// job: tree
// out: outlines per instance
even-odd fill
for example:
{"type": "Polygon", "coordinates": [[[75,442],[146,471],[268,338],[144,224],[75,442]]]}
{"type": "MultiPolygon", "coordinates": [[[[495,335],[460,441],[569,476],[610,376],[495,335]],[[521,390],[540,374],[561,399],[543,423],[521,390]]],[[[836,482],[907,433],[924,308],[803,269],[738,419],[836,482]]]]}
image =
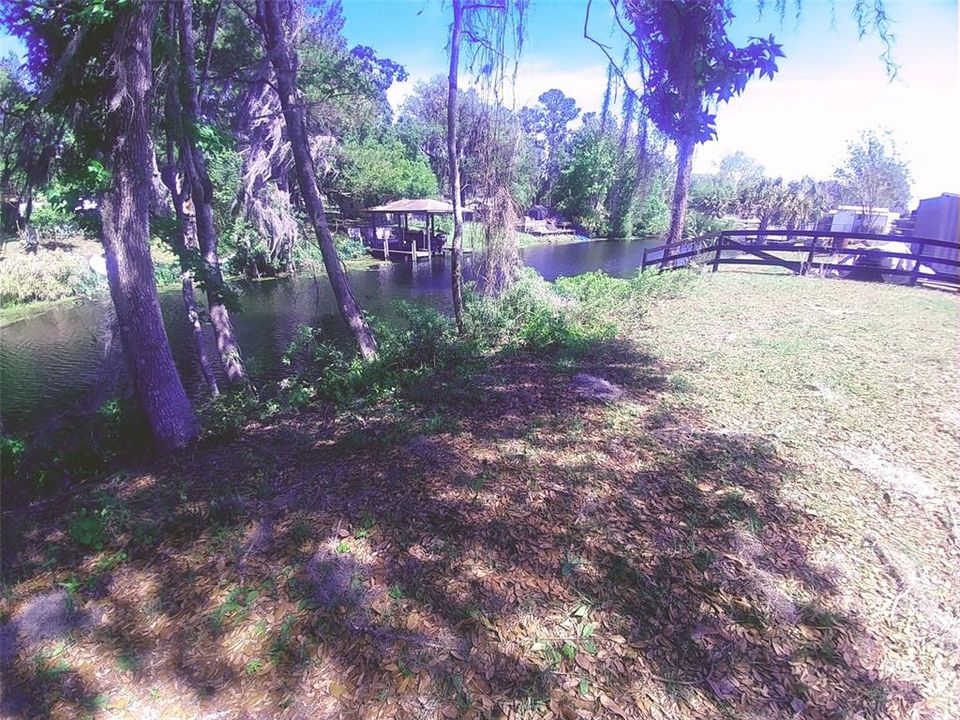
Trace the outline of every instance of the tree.
{"type": "Polygon", "coordinates": [[[677,170],[667,242],[675,243],[681,240],[695,146],[715,137],[715,106],[741,93],[750,79],[756,74],[772,78],[777,70],[776,59],[784,55],[772,37],[751,39],[744,47],[737,47],[728,39],[727,28],[734,15],[725,3],[712,0],[676,0],[650,3],[637,0],[624,5],[630,40],[635,50],[644,84],[641,100],[655,126],[675,143],[677,170]]]}
{"type": "Polygon", "coordinates": [[[580,109],[573,98],[567,97],[560,89],[550,89],[539,96],[537,105],[533,107],[526,107],[521,110],[520,117],[524,130],[533,138],[535,145],[541,152],[541,186],[537,198],[543,198],[553,185],[557,178],[563,161],[563,149],[568,138],[568,125],[580,115],[580,109]]]}
{"type": "Polygon", "coordinates": [[[70,168],[79,183],[96,196],[110,291],[116,315],[119,334],[135,396],[158,446],[164,449],[184,447],[196,437],[200,429],[175,367],[160,312],[149,245],[151,205],[154,197],[154,154],[150,129],[153,70],[153,35],[159,4],[143,0],[113,5],[62,2],[39,14],[34,3],[18,0],[4,4],[3,24],[27,42],[29,71],[38,89],[34,104],[69,119],[78,161],[70,168]]]}
{"type": "Polygon", "coordinates": [[[176,54],[177,6],[170,1],[165,8],[166,29],[168,34],[167,45],[171,52],[165,97],[165,113],[168,120],[165,124],[165,164],[161,169],[161,178],[169,192],[174,215],[174,226],[167,236],[167,241],[177,255],[180,263],[181,291],[198,365],[212,396],[219,396],[219,386],[206,350],[201,314],[196,299],[194,280],[194,261],[200,257],[195,220],[186,211],[187,190],[183,187],[182,174],[178,170],[176,154],[182,129],[181,113],[179,59],[176,54]]]}
{"type": "Polygon", "coordinates": [[[610,232],[610,216],[608,206],[608,196],[614,184],[618,167],[618,156],[616,140],[592,115],[575,134],[571,142],[568,161],[561,169],[552,194],[558,208],[577,223],[582,225],[594,236],[607,236],[610,232]]]}
{"type": "Polygon", "coordinates": [[[865,231],[869,231],[874,223],[874,213],[879,207],[905,211],[910,202],[910,175],[907,163],[900,158],[894,141],[890,133],[881,134],[874,130],[861,132],[859,139],[848,142],[846,156],[842,164],[836,168],[834,175],[840,184],[845,201],[860,206],[864,219],[865,231]]]}
{"type": "Polygon", "coordinates": [[[152,145],[149,130],[149,97],[152,79],[152,35],[158,7],[155,3],[139,2],[118,15],[110,59],[112,77],[105,104],[107,108],[105,134],[111,143],[105,166],[111,180],[99,196],[108,279],[125,356],[139,403],[147,418],[156,441],[164,449],[184,447],[198,435],[199,428],[180,379],[175,368],[161,317],[149,248],[149,211],[153,184],[148,169],[153,166],[152,145]]]}
{"type": "Polygon", "coordinates": [[[11,53],[8,57],[0,60],[0,232],[13,233],[26,227],[30,219],[35,191],[48,180],[55,157],[60,147],[64,126],[62,119],[36,106],[35,95],[31,89],[28,76],[17,57],[11,53]]]}
{"type": "MultiPolygon", "coordinates": [[[[217,143],[203,142],[214,187],[214,208],[221,246],[236,248],[231,265],[253,277],[295,271],[296,245],[313,235],[301,227],[301,199],[270,58],[263,57],[261,32],[245,8],[253,3],[218,3],[196,3],[195,15],[198,39],[198,65],[202,67],[200,92],[205,125],[217,143]],[[220,7],[219,14],[205,9],[220,7]]],[[[384,136],[392,131],[386,91],[393,82],[407,78],[403,67],[364,46],[349,47],[342,33],[344,18],[339,0],[311,0],[300,30],[292,39],[299,61],[297,84],[302,97],[301,105],[321,193],[338,190],[345,157],[342,142],[384,136]]]]}
{"type": "Polygon", "coordinates": [[[450,38],[450,56],[448,82],[447,121],[447,150],[451,201],[453,206],[453,235],[451,245],[451,274],[452,296],[455,320],[459,334],[465,331],[463,311],[462,282],[462,260],[463,218],[458,139],[458,84],[461,44],[463,25],[463,8],[461,0],[451,0],[453,17],[450,38]]]}
{"type": "MultiPolygon", "coordinates": [[[[727,28],[733,16],[730,0],[663,0],[655,3],[642,0],[609,0],[616,27],[621,29],[635,54],[643,84],[642,95],[630,88],[624,70],[615,63],[609,46],[590,36],[589,25],[592,0],[588,0],[583,35],[600,47],[630,93],[640,96],[653,123],[676,144],[677,152],[677,169],[667,241],[671,244],[680,240],[690,183],[693,156],[696,145],[715,137],[714,109],[719,102],[726,102],[743,91],[748,81],[756,74],[772,78],[777,71],[776,58],[784,55],[774,38],[752,38],[745,47],[738,48],[728,39],[727,28]]],[[[853,0],[850,7],[862,37],[872,29],[886,47],[882,57],[891,79],[898,71],[892,52],[894,39],[883,0],[853,0]]],[[[774,4],[783,21],[788,4],[795,6],[799,17],[803,0],[779,0],[774,4]]],[[[769,4],[767,0],[758,0],[758,9],[762,14],[769,4]]]]}
{"type": "Polygon", "coordinates": [[[367,362],[377,357],[376,340],[351,289],[345,270],[339,259],[326,219],[323,204],[319,193],[302,106],[297,89],[297,53],[292,41],[295,34],[296,15],[293,0],[257,0],[257,21],[263,34],[265,47],[276,77],[276,87],[292,152],[299,190],[321,251],[323,262],[342,316],[352,330],[361,357],[367,362]]]}
{"type": "Polygon", "coordinates": [[[179,37],[180,99],[167,107],[167,122],[175,128],[180,150],[180,160],[195,213],[196,233],[203,265],[202,284],[206,292],[209,314],[223,371],[228,383],[234,386],[245,386],[249,384],[227,304],[227,295],[219,259],[217,230],[214,223],[213,190],[204,153],[200,146],[200,138],[208,129],[201,123],[193,20],[191,0],[176,0],[179,37]]]}
{"type": "Polygon", "coordinates": [[[726,155],[721,161],[718,168],[718,177],[730,187],[733,195],[739,194],[744,187],[752,185],[758,182],[764,177],[765,173],[763,165],[742,151],[738,151],[726,155]]]}
{"type": "Polygon", "coordinates": [[[762,233],[768,229],[772,223],[782,222],[787,204],[787,189],[781,178],[773,179],[762,177],[759,181],[743,188],[739,200],[739,208],[741,214],[758,218],[758,231],[762,233]]]}
{"type": "Polygon", "coordinates": [[[411,158],[408,149],[396,138],[377,138],[372,136],[364,139],[348,139],[339,148],[341,172],[334,185],[338,192],[355,199],[364,205],[374,205],[387,199],[399,197],[422,198],[435,196],[439,190],[437,179],[430,167],[422,156],[411,158]]]}

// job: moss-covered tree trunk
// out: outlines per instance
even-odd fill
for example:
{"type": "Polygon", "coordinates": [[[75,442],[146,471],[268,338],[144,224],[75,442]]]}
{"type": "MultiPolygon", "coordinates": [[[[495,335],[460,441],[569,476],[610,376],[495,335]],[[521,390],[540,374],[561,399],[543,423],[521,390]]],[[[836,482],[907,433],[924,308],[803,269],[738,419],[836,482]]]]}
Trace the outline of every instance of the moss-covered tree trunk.
{"type": "Polygon", "coordinates": [[[149,244],[149,214],[153,184],[153,153],[150,135],[150,97],[152,85],[152,35],[159,4],[142,0],[122,12],[117,21],[110,61],[110,85],[106,105],[105,137],[111,148],[105,162],[110,174],[109,186],[100,193],[99,203],[102,220],[102,232],[109,286],[116,313],[121,342],[137,399],[158,445],[165,450],[184,447],[198,435],[199,427],[180,378],[177,373],[161,316],[149,244]]]}
{"type": "Polygon", "coordinates": [[[377,354],[376,340],[352,291],[344,268],[339,259],[327,222],[317,183],[302,106],[297,89],[297,76],[298,58],[286,29],[293,14],[293,6],[289,0],[257,0],[257,18],[263,32],[267,51],[276,75],[276,85],[294,160],[296,175],[301,197],[317,238],[325,268],[341,314],[353,332],[360,355],[365,361],[373,360],[377,354]]]}
{"type": "Polygon", "coordinates": [[[192,0],[179,0],[179,23],[180,57],[182,70],[183,124],[181,135],[181,154],[186,177],[195,209],[197,238],[205,268],[204,284],[208,303],[208,309],[224,374],[228,383],[233,386],[248,386],[248,381],[240,349],[226,302],[225,289],[218,252],[218,238],[214,222],[213,203],[213,189],[203,151],[199,146],[197,132],[201,123],[199,105],[194,29],[192,17],[192,0]]]}
{"type": "Polygon", "coordinates": [[[451,246],[451,283],[454,314],[458,332],[464,333],[464,317],[462,292],[463,278],[462,270],[464,221],[463,217],[458,139],[458,81],[463,9],[461,0],[452,0],[453,20],[451,28],[447,115],[447,144],[450,188],[453,211],[453,234],[451,246]]]}
{"type": "MultiPolygon", "coordinates": [[[[693,139],[686,138],[677,143],[677,156],[676,160],[677,174],[671,206],[671,221],[666,241],[669,244],[679,243],[682,239],[691,179],[693,158],[696,144],[693,139]]],[[[663,257],[677,250],[669,249],[664,252],[663,257]]]]}

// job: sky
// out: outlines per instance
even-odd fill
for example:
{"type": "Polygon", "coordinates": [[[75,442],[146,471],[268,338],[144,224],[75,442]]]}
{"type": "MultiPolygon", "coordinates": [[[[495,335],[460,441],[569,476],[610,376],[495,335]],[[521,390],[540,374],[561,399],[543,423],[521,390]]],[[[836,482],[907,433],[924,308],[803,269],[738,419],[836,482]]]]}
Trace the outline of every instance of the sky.
{"type": "MultiPolygon", "coordinates": [[[[881,45],[875,37],[860,39],[850,12],[852,0],[803,0],[800,19],[790,9],[784,22],[772,11],[758,18],[755,0],[736,0],[731,36],[741,42],[750,36],[774,34],[786,54],[773,81],[754,79],[742,95],[719,107],[717,119],[718,140],[700,146],[694,164],[695,172],[712,172],[724,155],[740,150],[762,162],[770,175],[793,179],[808,175],[825,180],[843,159],[846,143],[867,128],[889,130],[912,171],[914,200],[960,190],[960,55],[958,51],[958,9],[956,0],[885,0],[897,39],[894,53],[901,72],[891,82],[880,59],[881,45]]],[[[584,111],[599,111],[606,81],[606,60],[600,49],[583,37],[586,0],[533,0],[515,91],[516,107],[533,104],[542,92],[556,87],[575,99],[584,111]]],[[[367,45],[406,67],[411,79],[392,87],[387,95],[396,108],[418,80],[446,73],[450,10],[441,0],[342,0],[348,43],[367,45]]],[[[615,43],[608,0],[594,0],[590,34],[602,41],[615,43]]],[[[16,40],[0,35],[0,54],[20,50],[16,40]]]]}
{"type": "MultiPolygon", "coordinates": [[[[897,39],[894,54],[901,70],[891,82],[880,58],[882,46],[874,36],[859,39],[849,0],[804,0],[799,20],[790,9],[783,24],[774,11],[758,18],[755,0],[736,3],[731,35],[740,42],[753,35],[774,35],[786,54],[773,81],[754,79],[742,95],[719,107],[717,119],[718,139],[700,147],[695,160],[695,172],[712,172],[724,155],[741,150],[760,161],[771,175],[794,179],[807,175],[828,179],[843,158],[847,142],[869,127],[891,131],[901,153],[909,163],[914,182],[914,200],[960,190],[960,70],[957,2],[946,0],[885,0],[897,39]]],[[[586,0],[534,0],[528,20],[528,35],[519,63],[516,105],[534,104],[540,92],[556,87],[575,99],[584,111],[599,111],[606,81],[606,60],[600,49],[583,37],[586,0]]],[[[435,0],[343,0],[345,31],[349,43],[369,45],[406,67],[411,79],[390,89],[389,96],[395,108],[416,82],[445,72],[450,8],[435,0]]],[[[614,42],[607,0],[594,0],[590,33],[602,41],[614,42]]]]}

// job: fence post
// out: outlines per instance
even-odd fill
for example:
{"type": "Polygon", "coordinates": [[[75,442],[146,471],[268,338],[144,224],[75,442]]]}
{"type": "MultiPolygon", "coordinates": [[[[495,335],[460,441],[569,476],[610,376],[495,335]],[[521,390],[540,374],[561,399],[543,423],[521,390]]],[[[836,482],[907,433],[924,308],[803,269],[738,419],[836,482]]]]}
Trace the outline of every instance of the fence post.
{"type": "Polygon", "coordinates": [[[716,250],[714,258],[712,271],[715,272],[718,270],[719,264],[721,257],[723,242],[725,236],[724,232],[721,231],[718,236],[716,242],[716,250]]]}
{"type": "Polygon", "coordinates": [[[912,286],[916,285],[920,272],[921,264],[921,260],[923,257],[925,245],[922,241],[919,244],[915,265],[910,276],[909,285],[912,286]]]}
{"type": "Polygon", "coordinates": [[[817,244],[819,237],[815,234],[811,240],[811,245],[805,265],[801,269],[801,274],[806,275],[809,271],[809,269],[814,262],[817,244]]]}

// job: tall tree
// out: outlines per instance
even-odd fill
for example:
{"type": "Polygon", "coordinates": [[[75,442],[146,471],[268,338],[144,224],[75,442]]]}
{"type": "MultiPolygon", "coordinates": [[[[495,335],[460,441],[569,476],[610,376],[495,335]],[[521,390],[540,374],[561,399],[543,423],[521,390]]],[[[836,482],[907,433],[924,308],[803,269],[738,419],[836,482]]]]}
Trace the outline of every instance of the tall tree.
{"type": "Polygon", "coordinates": [[[118,12],[109,60],[110,81],[106,99],[105,136],[110,145],[105,166],[111,180],[99,197],[103,239],[110,290],[118,321],[119,333],[137,398],[158,444],[165,449],[183,447],[197,436],[199,427],[175,367],[161,316],[149,247],[149,214],[153,182],[153,151],[150,134],[150,96],[152,84],[152,39],[158,4],[141,0],[118,12]]]}
{"type": "MultiPolygon", "coordinates": [[[[544,199],[552,188],[558,177],[564,161],[564,151],[569,136],[568,125],[580,115],[580,109],[573,98],[568,97],[560,89],[550,89],[539,96],[537,104],[532,107],[524,107],[520,113],[521,121],[525,130],[533,139],[541,154],[541,183],[538,192],[538,199],[544,199]]],[[[609,105],[612,85],[608,82],[608,91],[605,95],[605,106],[609,105]]]]}
{"type": "Polygon", "coordinates": [[[167,86],[165,96],[165,163],[161,170],[161,178],[169,192],[174,214],[175,226],[167,239],[179,258],[181,274],[181,293],[198,364],[212,396],[219,396],[219,385],[206,349],[202,319],[195,293],[193,259],[200,256],[194,218],[186,212],[186,201],[188,194],[183,186],[182,175],[178,169],[176,150],[182,130],[182,117],[180,91],[180,67],[177,38],[177,5],[169,1],[165,8],[168,56],[167,86]]]}
{"type": "MultiPolygon", "coordinates": [[[[715,137],[715,106],[741,93],[754,74],[771,77],[777,72],[776,58],[784,56],[772,35],[767,38],[753,38],[743,47],[737,48],[727,36],[727,28],[733,17],[730,0],[609,0],[615,26],[623,31],[635,55],[643,85],[642,94],[628,87],[626,71],[615,63],[609,46],[591,36],[589,27],[592,0],[588,0],[583,35],[600,47],[623,81],[628,91],[641,97],[653,124],[676,144],[676,175],[667,242],[674,243],[681,237],[696,145],[715,137]]],[[[883,61],[892,79],[898,70],[892,52],[894,39],[883,0],[852,0],[849,6],[863,38],[872,29],[884,45],[883,61]]],[[[774,5],[782,21],[789,3],[800,14],[804,0],[758,0],[757,7],[762,14],[769,5],[774,5]]]]}
{"type": "Polygon", "coordinates": [[[12,0],[3,5],[2,20],[9,30],[25,40],[28,53],[27,67],[37,88],[35,107],[61,115],[70,126],[73,146],[70,171],[86,198],[96,194],[108,279],[120,338],[136,398],[158,446],[169,449],[185,446],[196,437],[200,429],[174,363],[160,312],[153,264],[149,250],[150,211],[154,196],[154,151],[150,132],[153,82],[152,44],[159,4],[145,0],[122,3],[86,3],[74,1],[46,5],[41,13],[31,0],[12,0]]]}
{"type": "Polygon", "coordinates": [[[368,362],[377,356],[376,340],[351,289],[344,267],[340,261],[327,223],[322,200],[319,193],[302,106],[297,89],[297,52],[292,42],[297,30],[296,8],[291,0],[257,0],[257,22],[263,34],[266,50],[276,76],[276,86],[294,161],[298,185],[302,199],[319,245],[324,265],[342,316],[352,330],[361,357],[368,362]]]}
{"type": "Polygon", "coordinates": [[[739,194],[743,189],[760,181],[765,175],[764,167],[757,161],[742,151],[738,151],[724,156],[718,166],[718,177],[728,184],[733,195],[739,194]]]}
{"type": "Polygon", "coordinates": [[[728,39],[727,28],[734,15],[725,3],[712,0],[675,0],[651,3],[640,0],[628,0],[623,7],[630,28],[629,38],[635,48],[644,85],[641,98],[652,122],[676,145],[676,175],[667,243],[676,243],[681,239],[696,145],[715,138],[715,108],[718,102],[727,101],[741,93],[750,79],[756,74],[772,78],[777,70],[776,59],[784,55],[772,37],[751,39],[744,47],[737,47],[728,39]]]}
{"type": "Polygon", "coordinates": [[[864,230],[869,232],[875,221],[873,216],[878,207],[905,211],[910,201],[910,174],[907,164],[900,157],[895,143],[889,133],[882,135],[873,129],[861,133],[858,139],[848,143],[846,156],[842,164],[836,168],[834,175],[841,186],[844,200],[859,206],[864,217],[864,230]]]}
{"type": "Polygon", "coordinates": [[[453,16],[450,38],[450,56],[448,80],[447,119],[447,148],[451,202],[453,206],[453,235],[451,245],[451,287],[455,322],[460,333],[464,333],[464,317],[462,287],[462,269],[463,215],[460,170],[460,155],[458,145],[458,83],[463,22],[463,5],[461,0],[451,0],[453,16]]]}
{"type": "Polygon", "coordinates": [[[203,263],[202,283],[206,292],[210,321],[213,328],[218,352],[227,382],[234,386],[244,386],[249,384],[227,304],[225,285],[219,260],[217,231],[214,224],[213,189],[204,155],[199,143],[201,128],[192,0],[177,0],[181,80],[181,100],[182,114],[180,118],[168,116],[168,121],[175,125],[179,119],[179,139],[182,165],[194,208],[197,238],[203,263]]]}

